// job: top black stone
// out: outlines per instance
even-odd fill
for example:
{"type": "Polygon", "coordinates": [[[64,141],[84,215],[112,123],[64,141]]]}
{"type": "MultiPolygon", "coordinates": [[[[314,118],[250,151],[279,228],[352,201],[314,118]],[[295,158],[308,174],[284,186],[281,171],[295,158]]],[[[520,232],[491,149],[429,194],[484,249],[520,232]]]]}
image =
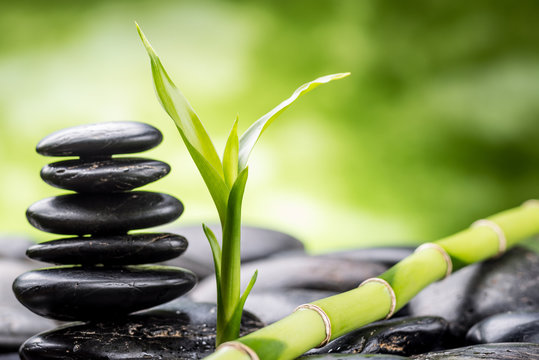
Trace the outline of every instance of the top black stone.
{"type": "Polygon", "coordinates": [[[36,150],[38,153],[46,156],[71,156],[92,157],[109,156],[115,154],[121,154],[134,153],[148,150],[158,145],[162,140],[162,136],[161,132],[151,125],[137,122],[122,121],[120,122],[107,122],[92,124],[81,125],[60,130],[49,135],[42,139],[37,145],[36,150]]]}

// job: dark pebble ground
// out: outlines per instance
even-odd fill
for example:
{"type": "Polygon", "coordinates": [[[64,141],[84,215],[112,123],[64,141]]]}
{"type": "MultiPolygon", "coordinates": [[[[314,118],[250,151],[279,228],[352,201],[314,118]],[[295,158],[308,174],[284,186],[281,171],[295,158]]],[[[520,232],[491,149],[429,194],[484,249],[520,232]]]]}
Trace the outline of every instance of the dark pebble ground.
{"type": "MultiPolygon", "coordinates": [[[[522,248],[516,248],[501,257],[457,271],[449,278],[429,286],[391,319],[373,323],[329,343],[325,347],[308,351],[302,359],[415,359],[420,360],[539,359],[539,255],[522,248]]],[[[4,286],[0,298],[0,359],[17,359],[16,350],[27,339],[38,333],[26,346],[30,355],[33,347],[52,346],[57,355],[64,351],[63,359],[121,359],[127,354],[158,359],[198,359],[213,352],[215,322],[214,279],[210,272],[209,248],[197,227],[175,227],[173,231],[188,239],[190,245],[197,241],[197,246],[189,246],[182,256],[166,263],[187,262],[201,280],[195,289],[177,300],[126,317],[104,322],[97,320],[54,328],[60,323],[34,315],[15,300],[10,288],[14,278],[21,273],[42,265],[24,257],[24,251],[31,243],[28,239],[6,236],[0,237],[0,286],[4,286]],[[25,245],[1,246],[14,241],[25,245]],[[61,340],[77,338],[77,342],[61,340]]],[[[353,288],[366,278],[376,276],[413,250],[409,248],[377,248],[310,256],[302,250],[301,243],[291,236],[269,230],[249,227],[244,232],[242,280],[248,279],[255,268],[259,270],[259,279],[246,305],[247,311],[242,330],[245,334],[262,326],[261,320],[268,324],[290,313],[298,305],[353,288]],[[266,239],[275,236],[278,247],[266,239]]]]}

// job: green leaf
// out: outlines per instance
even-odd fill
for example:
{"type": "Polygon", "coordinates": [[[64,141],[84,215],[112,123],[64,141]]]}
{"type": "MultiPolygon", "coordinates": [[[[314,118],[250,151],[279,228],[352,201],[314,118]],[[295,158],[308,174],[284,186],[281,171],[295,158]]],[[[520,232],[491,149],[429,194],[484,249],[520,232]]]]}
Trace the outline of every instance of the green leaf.
{"type": "Polygon", "coordinates": [[[251,291],[257,279],[258,274],[258,270],[255,270],[255,271],[252,277],[240,299],[238,306],[240,310],[240,317],[241,315],[241,311],[243,311],[243,309],[245,302],[251,291]]]}
{"type": "Polygon", "coordinates": [[[240,256],[241,236],[241,209],[243,196],[248,175],[248,168],[245,168],[238,176],[230,192],[225,223],[223,229],[221,276],[221,283],[224,317],[223,332],[218,335],[218,341],[227,341],[235,339],[238,335],[236,331],[236,325],[231,325],[232,319],[236,310],[240,297],[240,270],[241,260],[240,256]]]}
{"type": "Polygon", "coordinates": [[[238,172],[238,157],[239,141],[237,132],[238,120],[237,116],[232,128],[226,144],[224,153],[223,158],[223,166],[225,182],[230,189],[232,187],[236,179],[238,172]]]}
{"type": "MultiPolygon", "coordinates": [[[[201,154],[187,141],[184,142],[203,179],[209,191],[218,212],[221,224],[225,223],[229,190],[223,179],[201,154]]],[[[183,139],[183,134],[181,134],[183,139]]]]}
{"type": "MultiPolygon", "coordinates": [[[[224,314],[222,309],[223,305],[222,297],[221,284],[221,260],[222,256],[221,252],[221,248],[217,239],[212,230],[204,224],[202,224],[204,232],[209,242],[213,257],[216,279],[217,301],[217,317],[219,322],[226,323],[226,319],[223,318],[224,314]]],[[[218,331],[220,332],[220,328],[218,331]]]]}
{"type": "Polygon", "coordinates": [[[227,329],[228,333],[236,333],[238,337],[241,324],[241,320],[244,306],[247,298],[251,291],[256,281],[258,274],[258,270],[256,270],[250,280],[235,309],[232,317],[228,324],[227,329]]]}
{"type": "Polygon", "coordinates": [[[185,142],[187,142],[200,153],[221,177],[223,177],[222,166],[218,155],[210,138],[192,107],[187,100],[173,82],[165,70],[158,56],[145,36],[138,25],[136,24],[139,35],[145,47],[150,58],[153,77],[155,88],[159,99],[164,109],[174,121],[185,142]]]}
{"type": "Polygon", "coordinates": [[[337,74],[327,75],[316,79],[299,87],[290,97],[279,104],[279,105],[263,116],[250,126],[245,133],[241,136],[239,146],[239,170],[240,172],[247,166],[247,162],[254,146],[263,132],[273,121],[276,118],[297,99],[304,94],[312,90],[320,85],[337,79],[341,79],[349,75],[351,73],[341,73],[337,74]]]}
{"type": "Polygon", "coordinates": [[[214,263],[214,267],[217,280],[218,287],[219,287],[221,275],[221,248],[219,243],[215,235],[211,229],[204,224],[202,224],[204,232],[209,243],[212,253],[214,263]]]}

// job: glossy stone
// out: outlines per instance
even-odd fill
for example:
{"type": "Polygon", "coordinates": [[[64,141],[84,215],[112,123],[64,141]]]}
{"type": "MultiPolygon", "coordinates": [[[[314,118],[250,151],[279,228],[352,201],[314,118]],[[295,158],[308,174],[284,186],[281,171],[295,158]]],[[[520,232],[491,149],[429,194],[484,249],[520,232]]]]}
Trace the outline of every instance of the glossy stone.
{"type": "Polygon", "coordinates": [[[477,345],[423,354],[413,357],[414,360],[472,360],[479,359],[483,360],[487,359],[492,360],[526,360],[539,359],[539,344],[527,343],[497,343],[493,344],[477,345]]]}
{"type": "Polygon", "coordinates": [[[21,275],[13,282],[13,290],[18,300],[28,308],[39,315],[60,320],[78,320],[116,317],[163,303],[182,295],[191,289],[196,284],[196,276],[190,271],[179,268],[141,265],[124,267],[72,267],[68,266],[35,270],[21,275]]]}
{"type": "MultiPolygon", "coordinates": [[[[284,252],[297,251],[303,253],[304,249],[303,244],[297,238],[282,232],[260,227],[246,226],[242,226],[241,235],[241,257],[242,263],[249,262],[269,257],[275,255],[280,256],[284,252]]],[[[190,244],[189,248],[182,256],[166,263],[170,265],[178,266],[192,269],[201,279],[214,273],[211,249],[200,225],[193,226],[182,226],[170,228],[170,231],[184,236],[189,240],[190,244]]],[[[221,230],[219,225],[210,225],[217,238],[221,240],[221,230]]]]}
{"type": "Polygon", "coordinates": [[[398,360],[409,359],[408,357],[404,357],[400,356],[383,354],[345,354],[331,353],[333,354],[311,355],[306,355],[297,359],[306,360],[367,360],[365,359],[372,360],[398,360]]]}
{"type": "MultiPolygon", "coordinates": [[[[385,271],[388,267],[381,264],[364,261],[357,261],[316,256],[300,255],[281,257],[277,256],[267,259],[250,262],[242,266],[241,272],[242,288],[246,286],[255,270],[259,271],[256,286],[253,291],[264,291],[268,290],[283,291],[290,289],[305,289],[338,292],[350,290],[356,287],[367,278],[374,277],[385,271]]],[[[197,301],[215,301],[216,297],[215,280],[214,276],[210,276],[201,281],[197,287],[190,295],[197,301]]]]}
{"type": "MultiPolygon", "coordinates": [[[[40,334],[28,340],[21,348],[21,359],[26,360],[66,359],[77,360],[109,359],[107,360],[144,359],[175,360],[182,359],[200,359],[214,351],[216,306],[212,304],[196,304],[178,300],[160,307],[131,315],[124,319],[104,322],[92,322],[85,324],[76,323],[40,334]]],[[[263,326],[263,324],[251,314],[245,312],[242,320],[241,335],[244,335],[263,326]]]]}
{"type": "Polygon", "coordinates": [[[470,327],[484,318],[496,314],[509,311],[533,311],[539,309],[539,254],[518,247],[511,250],[501,257],[463,268],[444,280],[429,286],[412,299],[409,305],[411,314],[416,316],[425,315],[441,316],[450,322],[450,329],[456,338],[463,338],[470,327]]]}
{"type": "Polygon", "coordinates": [[[510,342],[522,342],[539,343],[539,312],[518,312],[514,313],[510,312],[491,316],[474,325],[468,332],[466,336],[467,342],[472,344],[487,343],[510,342]]]}
{"type": "Polygon", "coordinates": [[[0,261],[0,352],[7,351],[16,351],[21,344],[29,337],[34,335],[39,332],[51,329],[56,326],[55,321],[41,317],[33,313],[22,305],[16,298],[12,290],[13,281],[22,273],[30,271],[36,267],[37,263],[28,259],[18,259],[2,258],[0,261]]]}
{"type": "Polygon", "coordinates": [[[414,355],[433,350],[443,349],[444,343],[447,339],[448,329],[448,324],[444,319],[437,317],[416,317],[418,318],[406,317],[381,321],[368,325],[332,341],[327,345],[321,348],[310,351],[309,354],[337,353],[365,353],[369,354],[378,353],[406,356],[414,355]]]}
{"type": "Polygon", "coordinates": [[[45,165],[41,171],[41,176],[44,181],[50,185],[60,188],[79,192],[92,193],[106,193],[128,191],[155,181],[170,173],[170,166],[163,162],[154,160],[138,158],[115,158],[111,159],[89,161],[81,160],[68,160],[45,165]]]}
{"type": "Polygon", "coordinates": [[[171,222],[179,217],[183,211],[183,205],[179,200],[167,194],[138,191],[108,194],[71,194],[43,199],[31,205],[26,212],[28,221],[35,227],[41,230],[54,233],[83,235],[90,234],[120,234],[132,229],[146,228],[171,222]]]}
{"type": "Polygon", "coordinates": [[[80,237],[55,240],[36,244],[28,248],[27,255],[31,258],[45,262],[60,264],[112,264],[116,265],[145,264],[167,260],[178,256],[184,252],[187,247],[187,241],[183,236],[167,233],[141,233],[131,235],[80,237]]]}
{"type": "Polygon", "coordinates": [[[152,126],[144,123],[125,121],[117,122],[107,122],[92,124],[88,124],[62,129],[47,136],[40,141],[36,147],[36,151],[41,154],[47,156],[78,156],[85,157],[108,156],[115,154],[121,154],[141,152],[152,148],[158,145],[162,140],[162,135],[159,130],[152,126]]]}

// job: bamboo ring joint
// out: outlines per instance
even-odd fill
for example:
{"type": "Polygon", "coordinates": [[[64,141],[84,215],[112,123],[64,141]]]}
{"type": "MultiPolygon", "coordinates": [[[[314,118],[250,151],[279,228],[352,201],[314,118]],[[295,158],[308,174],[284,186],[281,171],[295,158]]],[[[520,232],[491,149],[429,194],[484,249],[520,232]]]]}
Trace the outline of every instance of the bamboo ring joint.
{"type": "Polygon", "coordinates": [[[218,346],[216,350],[218,350],[224,348],[232,348],[241,351],[249,356],[251,360],[260,360],[260,359],[254,350],[242,343],[237,341],[231,341],[229,342],[225,342],[218,346]]]}
{"type": "Polygon", "coordinates": [[[532,199],[525,201],[522,205],[522,206],[527,207],[535,206],[535,207],[539,206],[539,200],[537,199],[532,199]]]}
{"type": "Polygon", "coordinates": [[[506,251],[507,243],[506,237],[503,230],[499,225],[494,222],[490,220],[485,219],[481,219],[474,222],[470,227],[475,227],[484,226],[488,227],[494,231],[498,239],[498,251],[496,256],[500,256],[502,254],[506,251]]]}
{"type": "Polygon", "coordinates": [[[441,246],[435,243],[428,242],[430,243],[425,243],[419,246],[414,252],[418,252],[422,250],[429,249],[433,249],[438,251],[443,257],[446,263],[446,273],[444,277],[444,279],[448,277],[452,273],[453,269],[453,266],[451,258],[445,249],[441,246]]]}
{"type": "Polygon", "coordinates": [[[388,313],[385,317],[384,320],[390,318],[394,313],[396,309],[397,301],[395,293],[393,289],[389,283],[385,280],[380,278],[369,278],[362,282],[359,286],[360,287],[367,283],[372,282],[377,282],[385,286],[390,296],[391,304],[390,309],[388,313]]]}
{"type": "Polygon", "coordinates": [[[324,339],[317,347],[318,348],[322,347],[329,343],[329,342],[331,338],[331,322],[329,317],[322,308],[316,305],[312,304],[303,304],[299,306],[293,311],[295,312],[299,310],[307,309],[316,311],[319,314],[323,321],[325,328],[326,337],[324,339]]]}

